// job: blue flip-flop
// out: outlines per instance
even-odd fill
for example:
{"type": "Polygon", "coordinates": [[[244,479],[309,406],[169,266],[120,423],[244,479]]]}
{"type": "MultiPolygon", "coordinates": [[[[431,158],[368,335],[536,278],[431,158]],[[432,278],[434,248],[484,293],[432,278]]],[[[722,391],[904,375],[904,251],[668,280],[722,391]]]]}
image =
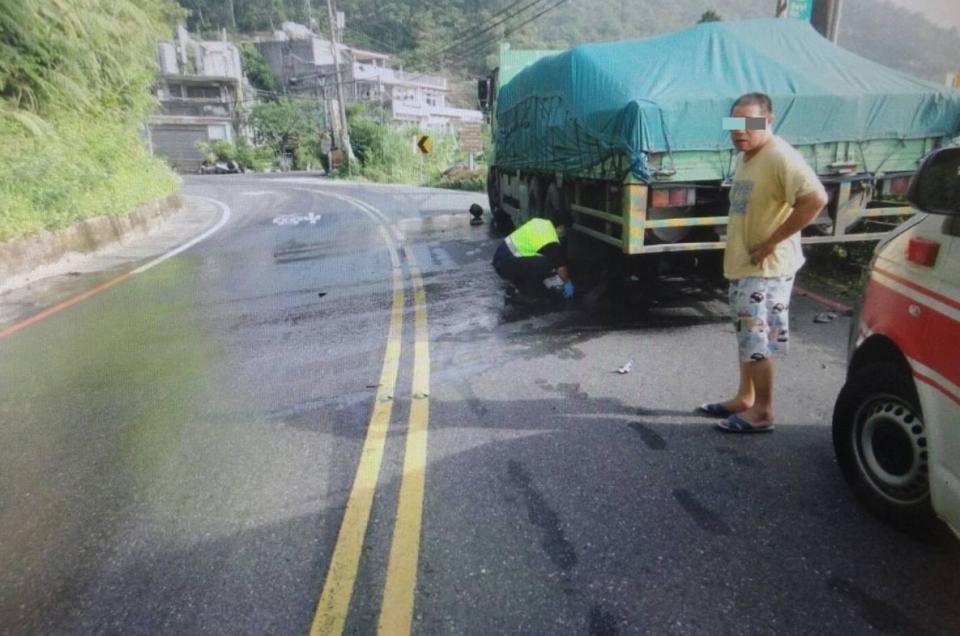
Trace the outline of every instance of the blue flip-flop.
{"type": "Polygon", "coordinates": [[[735,412],[726,408],[720,403],[707,403],[701,405],[696,409],[698,413],[704,414],[712,417],[727,418],[735,414],[735,412]]]}
{"type": "Polygon", "coordinates": [[[772,432],[775,426],[772,424],[765,426],[754,426],[744,419],[734,414],[725,420],[717,423],[717,427],[726,432],[735,433],[759,433],[772,432]]]}

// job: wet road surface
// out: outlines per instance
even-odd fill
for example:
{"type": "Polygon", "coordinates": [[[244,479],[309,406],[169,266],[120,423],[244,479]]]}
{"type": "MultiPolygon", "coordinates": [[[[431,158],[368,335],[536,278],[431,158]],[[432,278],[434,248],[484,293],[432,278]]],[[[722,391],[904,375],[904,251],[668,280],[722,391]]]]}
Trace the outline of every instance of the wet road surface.
{"type": "MultiPolygon", "coordinates": [[[[801,297],[793,303],[793,354],[777,371],[778,431],[759,437],[725,436],[691,410],[699,403],[726,397],[736,387],[735,347],[719,280],[700,271],[630,290],[618,303],[588,295],[595,278],[581,268],[583,298],[574,304],[533,307],[512,304],[488,263],[499,240],[488,227],[469,227],[466,209],[479,195],[416,188],[350,185],[306,177],[187,177],[184,194],[213,198],[231,210],[225,225],[200,244],[0,341],[0,633],[299,634],[341,621],[344,633],[367,634],[406,615],[415,634],[572,634],[959,633],[960,609],[953,601],[960,570],[960,547],[947,536],[915,540],[875,521],[852,500],[833,460],[828,420],[843,377],[849,317],[815,325],[821,307],[801,297]],[[370,508],[358,531],[340,531],[365,496],[370,508]],[[346,606],[320,602],[332,588],[347,591],[346,606]],[[396,537],[410,531],[416,541],[390,555],[396,537]],[[379,448],[370,433],[388,411],[379,448]],[[362,472],[373,475],[375,488],[355,487],[362,472]],[[425,468],[409,463],[421,441],[425,468]],[[388,371],[391,354],[397,354],[395,382],[388,371]],[[630,374],[614,373],[632,359],[630,374]]],[[[73,294],[132,268],[135,264],[51,290],[73,294]]]]}

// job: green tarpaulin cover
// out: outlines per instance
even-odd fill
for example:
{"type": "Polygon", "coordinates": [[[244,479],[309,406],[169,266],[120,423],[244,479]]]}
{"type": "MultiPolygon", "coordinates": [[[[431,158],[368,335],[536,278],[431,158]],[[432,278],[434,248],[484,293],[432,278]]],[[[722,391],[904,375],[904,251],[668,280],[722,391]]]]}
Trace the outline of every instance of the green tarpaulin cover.
{"type": "Polygon", "coordinates": [[[619,153],[626,156],[636,177],[648,179],[646,153],[732,149],[728,133],[721,126],[737,96],[754,90],[773,97],[776,133],[796,145],[826,142],[937,137],[952,137],[960,133],[960,92],[870,62],[827,41],[806,22],[792,19],[757,19],[744,21],[705,23],[684,31],[637,40],[579,46],[542,59],[523,70],[501,88],[497,103],[496,166],[569,172],[588,169],[619,153]]]}

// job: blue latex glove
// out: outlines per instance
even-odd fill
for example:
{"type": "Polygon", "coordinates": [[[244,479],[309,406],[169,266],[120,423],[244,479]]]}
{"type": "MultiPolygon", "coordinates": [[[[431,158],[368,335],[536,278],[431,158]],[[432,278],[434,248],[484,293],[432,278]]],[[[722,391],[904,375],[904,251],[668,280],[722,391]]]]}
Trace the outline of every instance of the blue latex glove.
{"type": "Polygon", "coordinates": [[[563,295],[564,299],[569,300],[574,297],[575,289],[572,281],[569,280],[564,283],[563,288],[563,295]]]}

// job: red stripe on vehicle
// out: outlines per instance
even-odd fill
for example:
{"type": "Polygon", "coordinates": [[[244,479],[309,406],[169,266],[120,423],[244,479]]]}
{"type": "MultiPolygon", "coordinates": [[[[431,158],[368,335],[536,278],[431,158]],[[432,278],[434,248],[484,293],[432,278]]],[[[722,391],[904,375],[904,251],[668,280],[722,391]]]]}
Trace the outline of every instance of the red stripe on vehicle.
{"type": "Polygon", "coordinates": [[[905,286],[917,291],[950,307],[960,310],[960,302],[933,291],[915,282],[889,272],[881,268],[875,266],[873,270],[905,286]]]}
{"type": "Polygon", "coordinates": [[[954,385],[960,385],[960,356],[957,352],[957,347],[960,342],[960,322],[931,308],[922,302],[892,289],[876,279],[871,279],[868,285],[861,318],[870,331],[891,337],[906,355],[927,367],[932,369],[954,385]],[[911,305],[920,308],[920,313],[916,316],[909,314],[911,305]]]}
{"type": "Polygon", "coordinates": [[[960,405],[960,397],[954,395],[951,391],[934,380],[921,374],[914,372],[914,378],[933,387],[945,395],[958,405],[960,405]]]}

